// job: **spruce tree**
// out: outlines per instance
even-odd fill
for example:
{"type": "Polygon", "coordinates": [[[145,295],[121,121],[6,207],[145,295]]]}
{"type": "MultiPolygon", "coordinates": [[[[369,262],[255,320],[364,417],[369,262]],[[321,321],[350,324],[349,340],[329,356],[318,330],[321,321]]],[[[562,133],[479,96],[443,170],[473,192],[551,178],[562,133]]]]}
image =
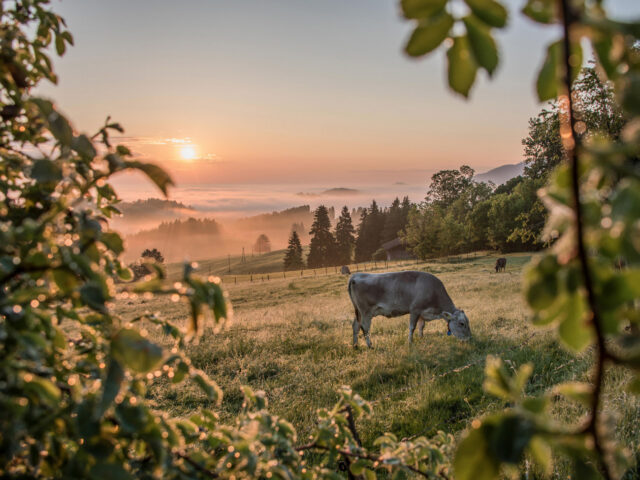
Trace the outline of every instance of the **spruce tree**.
{"type": "Polygon", "coordinates": [[[357,230],[357,236],[355,244],[355,248],[354,257],[355,262],[359,263],[367,260],[366,255],[367,251],[366,238],[366,231],[368,215],[368,210],[364,209],[361,214],[360,221],[357,230]]]}
{"type": "Polygon", "coordinates": [[[381,243],[386,243],[398,237],[398,233],[403,227],[403,213],[399,198],[396,197],[388,210],[385,214],[384,227],[381,236],[381,243]]]}
{"type": "Polygon", "coordinates": [[[309,254],[307,260],[307,264],[309,268],[315,268],[329,266],[337,264],[335,239],[331,231],[331,226],[328,209],[324,205],[320,205],[314,212],[314,221],[310,232],[311,238],[309,254]]]}
{"type": "Polygon", "coordinates": [[[299,236],[297,232],[293,230],[289,239],[287,251],[285,255],[284,262],[284,270],[296,270],[300,269],[304,266],[303,261],[302,252],[302,248],[299,236]]]}
{"type": "Polygon", "coordinates": [[[341,212],[336,228],[335,236],[336,240],[336,263],[345,265],[351,263],[352,253],[355,242],[355,230],[352,223],[352,219],[347,206],[344,206],[341,212]]]}

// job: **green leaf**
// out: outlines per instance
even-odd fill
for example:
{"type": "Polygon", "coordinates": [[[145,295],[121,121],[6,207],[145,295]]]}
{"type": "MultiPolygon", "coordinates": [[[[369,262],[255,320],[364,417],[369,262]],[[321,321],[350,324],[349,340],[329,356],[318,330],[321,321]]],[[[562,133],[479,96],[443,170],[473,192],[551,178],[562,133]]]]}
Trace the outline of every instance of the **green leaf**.
{"type": "Polygon", "coordinates": [[[549,24],[555,23],[559,20],[556,11],[557,8],[555,0],[529,0],[522,11],[527,16],[538,23],[549,24]]]}
{"type": "Polygon", "coordinates": [[[213,381],[205,374],[201,371],[194,371],[191,376],[191,377],[195,382],[207,396],[211,400],[215,401],[218,405],[221,403],[223,394],[222,395],[222,391],[217,384],[213,381]]]}
{"type": "Polygon", "coordinates": [[[636,377],[632,379],[629,383],[626,390],[635,395],[640,395],[640,377],[636,376],[636,377]]]}
{"type": "Polygon", "coordinates": [[[125,328],[118,331],[113,338],[111,344],[111,351],[115,358],[128,368],[136,372],[145,373],[156,367],[163,357],[163,352],[161,347],[141,336],[137,330],[125,328]]]}
{"type": "Polygon", "coordinates": [[[114,252],[117,256],[124,251],[124,246],[123,241],[121,237],[118,233],[112,232],[103,232],[100,238],[101,242],[110,250],[114,252]]]}
{"type": "Polygon", "coordinates": [[[584,405],[590,405],[592,398],[593,389],[590,384],[579,382],[568,382],[556,385],[553,389],[553,393],[559,394],[584,405]]]}
{"type": "Polygon", "coordinates": [[[485,373],[485,379],[483,385],[485,391],[497,397],[509,400],[512,399],[511,391],[511,387],[508,374],[501,359],[493,356],[488,356],[486,360],[485,373]]]}
{"type": "Polygon", "coordinates": [[[369,463],[369,462],[363,459],[358,459],[350,464],[349,468],[352,474],[357,476],[362,474],[369,463]]]}
{"type": "Polygon", "coordinates": [[[538,74],[537,82],[536,86],[539,100],[544,101],[556,98],[558,94],[558,87],[560,79],[560,63],[562,56],[562,41],[556,41],[548,47],[547,54],[543,65],[538,74]]]}
{"type": "Polygon", "coordinates": [[[527,274],[527,282],[526,297],[529,304],[534,310],[539,311],[545,310],[553,305],[559,293],[557,277],[554,275],[541,275],[537,269],[532,269],[527,274]]]}
{"type": "Polygon", "coordinates": [[[470,46],[477,63],[487,71],[491,77],[498,64],[498,54],[496,44],[491,34],[490,29],[483,24],[474,15],[469,15],[463,19],[465,25],[467,30],[470,46]]]}
{"type": "Polygon", "coordinates": [[[494,0],[465,0],[465,2],[469,7],[475,16],[477,17],[489,26],[500,28],[504,27],[507,23],[508,13],[504,6],[494,0]]]}
{"type": "Polygon", "coordinates": [[[31,171],[31,177],[39,183],[55,183],[62,180],[62,170],[58,164],[48,159],[39,159],[34,162],[31,171]]]}
{"type": "Polygon", "coordinates": [[[24,387],[25,393],[33,398],[35,401],[49,404],[50,405],[55,405],[60,401],[61,393],[58,387],[51,381],[49,379],[29,374],[28,381],[25,377],[24,387]]]}
{"type": "Polygon", "coordinates": [[[424,55],[432,51],[442,43],[449,34],[449,32],[454,23],[453,17],[449,14],[445,12],[434,18],[420,22],[412,34],[405,48],[406,53],[411,56],[415,57],[424,55]]]}
{"type": "Polygon", "coordinates": [[[87,158],[93,159],[97,154],[97,153],[92,143],[86,135],[83,134],[73,138],[72,149],[81,155],[87,158]]]}
{"type": "Polygon", "coordinates": [[[513,464],[517,464],[522,460],[524,453],[535,430],[534,426],[530,420],[514,415],[510,415],[501,417],[490,434],[489,446],[492,453],[495,458],[502,462],[513,464]]]}
{"type": "Polygon", "coordinates": [[[447,0],[401,0],[401,6],[404,16],[408,19],[421,19],[433,17],[443,12],[447,3],[447,0]]]}
{"type": "Polygon", "coordinates": [[[118,361],[112,358],[109,363],[107,371],[107,376],[104,382],[102,398],[101,399],[97,415],[99,419],[109,407],[119,393],[123,381],[125,377],[125,373],[118,361]]]}
{"type": "Polygon", "coordinates": [[[367,468],[364,472],[365,478],[367,480],[376,480],[377,478],[375,471],[368,469],[367,468]]]}
{"type": "Polygon", "coordinates": [[[549,403],[549,398],[544,396],[542,397],[528,397],[522,400],[522,407],[527,410],[535,414],[543,413],[546,409],[549,403]]]}
{"type": "Polygon", "coordinates": [[[136,169],[141,171],[146,174],[149,179],[162,191],[166,197],[168,194],[168,187],[174,185],[174,182],[166,171],[160,167],[154,164],[134,161],[125,162],[126,168],[136,169]]]}
{"type": "Polygon", "coordinates": [[[124,480],[133,480],[135,477],[128,471],[124,468],[122,464],[114,460],[113,462],[99,462],[92,466],[89,472],[89,478],[93,480],[113,479],[124,480]]]}
{"type": "Polygon", "coordinates": [[[66,48],[63,37],[59,35],[56,35],[55,39],[56,51],[59,56],[62,56],[64,53],[66,48]]]}
{"type": "Polygon", "coordinates": [[[78,281],[75,275],[70,271],[66,269],[61,268],[57,268],[52,271],[52,275],[55,283],[62,293],[69,294],[73,292],[78,285],[78,281]]]}
{"type": "Polygon", "coordinates": [[[640,115],[640,74],[636,72],[625,75],[625,80],[624,87],[622,90],[622,105],[625,111],[633,115],[640,115]]]}
{"type": "Polygon", "coordinates": [[[485,437],[486,429],[483,428],[471,429],[459,444],[455,454],[453,465],[456,480],[493,480],[499,477],[500,466],[497,460],[490,454],[487,440],[485,437]]]}
{"type": "Polygon", "coordinates": [[[455,37],[453,45],[447,52],[448,64],[448,79],[450,87],[456,92],[468,98],[469,92],[475,80],[478,66],[474,58],[469,45],[469,39],[466,37],[455,37]]]}
{"type": "Polygon", "coordinates": [[[592,41],[593,48],[598,58],[599,63],[606,73],[607,77],[611,80],[615,79],[618,75],[617,66],[617,62],[613,61],[611,57],[611,53],[613,49],[613,42],[611,36],[600,33],[601,37],[592,41]]]}
{"type": "MultiPolygon", "coordinates": [[[[564,49],[562,41],[558,41],[551,44],[548,48],[546,57],[542,67],[539,72],[536,85],[538,96],[540,101],[544,101],[553,99],[557,97],[560,91],[559,86],[563,83],[564,63],[564,49]]],[[[583,59],[583,54],[581,46],[578,42],[574,42],[571,46],[571,50],[569,60],[571,67],[571,77],[574,81],[579,74],[582,67],[583,59]]]]}
{"type": "Polygon", "coordinates": [[[534,461],[542,470],[545,475],[549,475],[551,473],[553,464],[551,447],[549,445],[541,436],[534,435],[529,443],[528,451],[534,461]]]}
{"type": "Polygon", "coordinates": [[[80,295],[85,304],[94,310],[102,312],[106,311],[105,303],[107,298],[101,285],[95,282],[89,282],[80,287],[80,295]]]}
{"type": "Polygon", "coordinates": [[[586,319],[587,308],[584,300],[578,292],[568,297],[565,304],[564,317],[558,328],[558,332],[560,337],[566,345],[578,352],[584,349],[592,340],[593,334],[593,330],[591,326],[587,324],[586,319]]]}

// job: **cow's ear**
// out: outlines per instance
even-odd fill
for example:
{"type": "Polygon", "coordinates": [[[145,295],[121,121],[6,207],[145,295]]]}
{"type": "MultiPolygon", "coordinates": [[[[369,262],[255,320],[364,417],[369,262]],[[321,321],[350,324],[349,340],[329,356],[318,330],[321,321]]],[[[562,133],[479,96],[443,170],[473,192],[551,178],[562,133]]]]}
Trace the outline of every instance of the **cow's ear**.
{"type": "Polygon", "coordinates": [[[444,318],[448,320],[452,320],[453,318],[452,314],[448,312],[444,311],[442,314],[444,318]]]}

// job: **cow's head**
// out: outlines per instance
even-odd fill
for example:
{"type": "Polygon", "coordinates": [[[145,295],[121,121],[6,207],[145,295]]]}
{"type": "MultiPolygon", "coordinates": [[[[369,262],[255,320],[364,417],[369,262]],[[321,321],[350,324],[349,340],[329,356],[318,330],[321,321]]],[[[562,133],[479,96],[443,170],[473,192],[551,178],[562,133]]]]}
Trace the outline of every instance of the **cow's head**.
{"type": "Polygon", "coordinates": [[[463,310],[454,310],[454,313],[443,312],[443,317],[447,322],[449,331],[456,337],[460,339],[467,340],[471,338],[471,332],[468,318],[463,310]]]}

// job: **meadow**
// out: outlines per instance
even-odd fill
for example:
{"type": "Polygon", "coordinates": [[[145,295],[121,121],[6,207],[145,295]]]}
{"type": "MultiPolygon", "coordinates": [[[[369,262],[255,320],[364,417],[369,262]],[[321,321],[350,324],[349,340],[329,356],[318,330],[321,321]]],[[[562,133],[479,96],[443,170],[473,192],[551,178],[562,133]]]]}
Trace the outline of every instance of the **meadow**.
{"type": "MultiPolygon", "coordinates": [[[[589,380],[590,351],[577,356],[559,344],[552,330],[533,326],[521,292],[523,271],[532,256],[528,254],[509,254],[506,272],[497,274],[493,270],[496,256],[486,255],[405,266],[435,273],[444,283],[456,306],[465,310],[469,318],[473,337],[466,343],[446,334],[446,323],[440,319],[426,324],[423,339],[416,334],[413,345],[408,344],[408,316],[391,319],[377,317],[373,318],[371,336],[374,348],[367,349],[362,338],[358,350],[351,346],[353,310],[347,291],[347,276],[335,275],[283,279],[281,273],[266,281],[223,282],[234,309],[233,319],[220,333],[206,327],[198,343],[187,347],[194,365],[206,371],[224,390],[224,399],[219,411],[223,422],[237,413],[242,403],[242,384],[266,392],[271,411],[290,420],[297,429],[299,442],[303,442],[314,424],[318,408],[331,406],[337,397],[334,390],[347,384],[375,406],[373,415],[358,426],[363,440],[367,445],[378,435],[391,431],[401,438],[433,434],[441,429],[460,436],[473,418],[505,409],[505,402],[483,392],[483,369],[487,355],[500,356],[511,369],[529,361],[535,368],[527,389],[528,394],[541,393],[557,382],[589,380]]],[[[613,368],[607,376],[604,409],[614,433],[631,452],[636,452],[640,443],[640,400],[624,390],[631,374],[613,368]]],[[[205,406],[211,406],[197,388],[188,384],[174,386],[161,376],[147,394],[155,407],[177,416],[186,416],[205,406]]],[[[127,318],[149,311],[159,311],[179,323],[187,317],[187,306],[164,297],[130,298],[118,300],[117,311],[127,318]]],[[[557,396],[554,400],[554,416],[562,422],[577,422],[584,413],[582,408],[557,396]]],[[[180,266],[169,265],[171,282],[177,278],[180,266]]],[[[200,267],[205,274],[215,265],[201,262],[200,267]]],[[[151,334],[161,342],[165,341],[157,331],[151,334]]]]}

